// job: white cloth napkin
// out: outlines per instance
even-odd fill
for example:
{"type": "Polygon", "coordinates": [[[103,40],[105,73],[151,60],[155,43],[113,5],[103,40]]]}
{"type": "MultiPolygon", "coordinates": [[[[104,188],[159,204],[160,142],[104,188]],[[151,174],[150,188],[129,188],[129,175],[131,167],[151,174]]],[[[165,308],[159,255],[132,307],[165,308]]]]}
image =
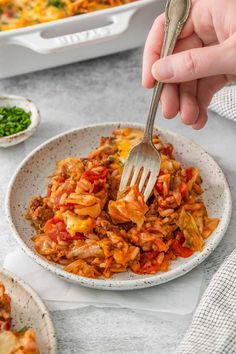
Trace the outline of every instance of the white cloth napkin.
{"type": "Polygon", "coordinates": [[[214,96],[210,105],[209,109],[226,118],[231,120],[236,121],[236,86],[234,85],[229,85],[231,86],[227,86],[221,90],[216,94],[214,96]]]}
{"type": "Polygon", "coordinates": [[[178,354],[236,354],[236,251],[235,249],[227,259],[226,259],[212,279],[199,304],[193,318],[192,323],[176,352],[178,354]]]}
{"type": "Polygon", "coordinates": [[[4,267],[24,279],[41,297],[47,304],[51,310],[77,308],[92,305],[99,307],[120,307],[147,312],[180,315],[187,315],[193,312],[198,302],[203,276],[202,270],[200,266],[184,276],[168,283],[151,288],[131,291],[105,291],[86,288],[63,280],[51,273],[35,263],[25,254],[20,249],[7,255],[4,262],[4,267]]]}

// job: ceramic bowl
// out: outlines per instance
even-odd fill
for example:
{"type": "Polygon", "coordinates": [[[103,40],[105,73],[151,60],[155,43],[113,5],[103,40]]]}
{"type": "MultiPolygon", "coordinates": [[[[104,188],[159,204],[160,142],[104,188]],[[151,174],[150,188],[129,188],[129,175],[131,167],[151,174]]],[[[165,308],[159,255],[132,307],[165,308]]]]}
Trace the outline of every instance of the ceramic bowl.
{"type": "Polygon", "coordinates": [[[6,95],[4,96],[0,96],[0,107],[12,107],[14,106],[19,107],[23,109],[27,112],[31,112],[31,123],[28,127],[28,128],[15,134],[9,136],[1,137],[0,138],[0,147],[2,147],[6,148],[20,143],[24,141],[34,134],[40,122],[40,115],[39,111],[33,103],[33,102],[26,98],[18,96],[10,95],[6,95]]]}
{"type": "Polygon", "coordinates": [[[60,266],[50,262],[36,253],[31,237],[35,232],[23,216],[30,200],[33,195],[44,194],[46,190],[47,178],[55,169],[55,162],[70,155],[81,157],[85,156],[98,145],[101,136],[109,136],[115,128],[128,126],[141,129],[144,125],[130,124],[107,123],[80,128],[62,134],[51,139],[34,150],[21,164],[16,171],[10,183],[6,201],[6,212],[13,233],[22,249],[39,264],[48,270],[65,279],[87,287],[111,290],[122,290],[144,288],[160,284],[169,281],[186,273],[195,267],[210,255],[222,238],[227,228],[231,214],[231,195],[226,179],[222,171],[215,161],[198,145],[182,136],[162,129],[157,130],[163,141],[173,143],[175,151],[175,157],[185,166],[195,166],[199,168],[203,179],[204,194],[203,198],[208,210],[210,217],[216,217],[221,219],[219,226],[206,242],[203,250],[194,254],[187,259],[179,258],[171,264],[170,269],[166,272],[153,275],[136,275],[130,272],[122,273],[114,276],[110,279],[90,279],[65,272],[60,266]]]}
{"type": "Polygon", "coordinates": [[[0,269],[0,280],[4,285],[6,289],[6,293],[11,297],[12,311],[12,330],[19,330],[24,327],[28,327],[34,329],[36,333],[36,339],[41,353],[46,354],[56,354],[57,350],[55,331],[48,311],[39,296],[21,279],[8,271],[4,269],[0,269]]]}

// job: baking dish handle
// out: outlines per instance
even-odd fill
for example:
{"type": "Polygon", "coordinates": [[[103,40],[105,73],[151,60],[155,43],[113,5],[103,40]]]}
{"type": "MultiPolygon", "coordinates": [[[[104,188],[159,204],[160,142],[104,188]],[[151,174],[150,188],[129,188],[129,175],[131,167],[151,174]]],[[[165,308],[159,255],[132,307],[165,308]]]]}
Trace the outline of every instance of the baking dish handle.
{"type": "Polygon", "coordinates": [[[90,43],[98,43],[119,35],[123,33],[128,29],[130,21],[136,10],[137,9],[133,9],[124,13],[119,13],[111,16],[109,19],[112,23],[111,24],[96,28],[79,32],[52,38],[47,39],[42,37],[42,33],[40,31],[12,37],[10,39],[10,43],[20,45],[31,49],[39,53],[44,54],[52,53],[70,47],[77,47],[83,46],[90,43]]]}

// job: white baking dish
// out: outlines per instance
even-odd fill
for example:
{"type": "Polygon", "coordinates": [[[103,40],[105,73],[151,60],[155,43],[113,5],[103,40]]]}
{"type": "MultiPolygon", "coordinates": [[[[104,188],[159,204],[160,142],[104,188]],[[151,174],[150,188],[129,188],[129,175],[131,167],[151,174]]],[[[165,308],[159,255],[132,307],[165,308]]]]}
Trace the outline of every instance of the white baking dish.
{"type": "Polygon", "coordinates": [[[140,0],[127,4],[109,9],[76,16],[55,21],[14,30],[0,32],[0,78],[4,78],[20,74],[89,59],[125,50],[137,47],[143,44],[150,28],[156,16],[162,12],[164,7],[164,0],[140,0]]]}

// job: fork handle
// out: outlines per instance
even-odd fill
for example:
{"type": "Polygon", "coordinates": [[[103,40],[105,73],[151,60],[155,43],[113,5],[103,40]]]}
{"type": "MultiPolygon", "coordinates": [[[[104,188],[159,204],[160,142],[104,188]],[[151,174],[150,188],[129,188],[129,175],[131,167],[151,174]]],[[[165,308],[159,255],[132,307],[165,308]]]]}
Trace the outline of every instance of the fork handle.
{"type": "MultiPolygon", "coordinates": [[[[165,57],[173,53],[174,48],[178,37],[180,34],[187,19],[188,18],[191,6],[191,0],[168,0],[166,5],[165,14],[166,21],[165,26],[165,35],[160,57],[161,58],[165,57]]],[[[144,140],[148,142],[152,142],[152,138],[155,118],[157,110],[161,95],[163,89],[164,83],[160,82],[156,82],[154,87],[152,99],[148,116],[148,118],[144,135],[144,140]]]]}

